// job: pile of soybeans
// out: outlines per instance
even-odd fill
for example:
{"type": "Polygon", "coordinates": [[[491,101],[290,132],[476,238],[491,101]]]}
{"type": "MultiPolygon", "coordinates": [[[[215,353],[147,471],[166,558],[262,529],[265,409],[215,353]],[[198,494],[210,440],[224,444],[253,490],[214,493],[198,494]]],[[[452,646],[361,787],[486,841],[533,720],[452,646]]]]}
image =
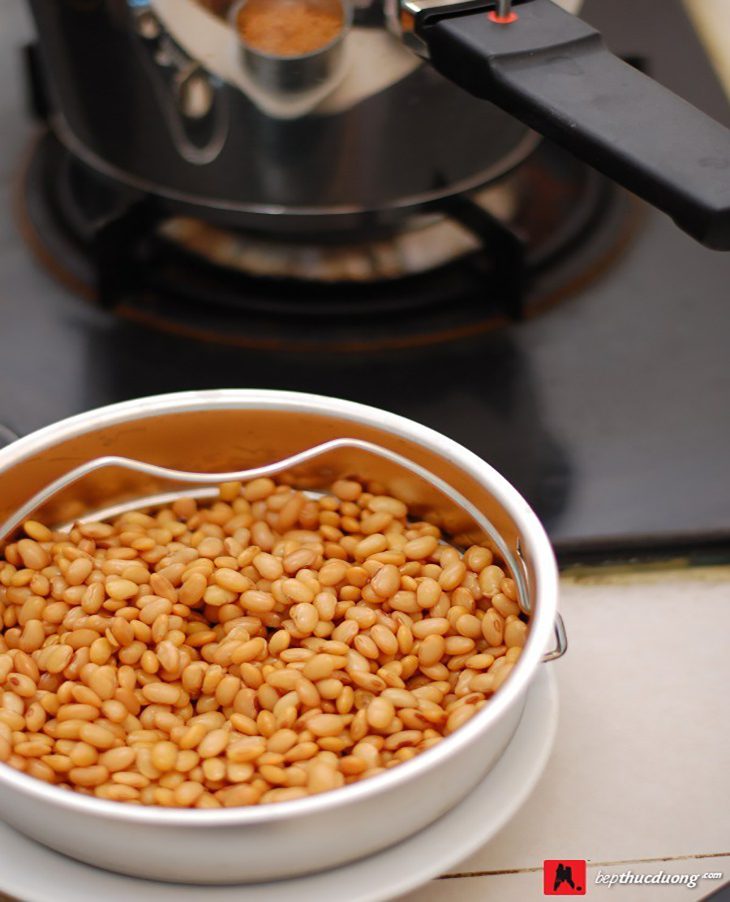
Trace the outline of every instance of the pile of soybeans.
{"type": "Polygon", "coordinates": [[[447,543],[436,526],[412,519],[405,505],[376,486],[340,479],[327,495],[315,498],[263,477],[246,484],[224,483],[216,500],[181,499],[153,513],[127,512],[111,522],[76,523],[68,532],[54,531],[36,520],[24,523],[24,537],[6,546],[0,561],[0,761],[39,779],[98,798],[135,804],[198,808],[230,807],[297,799],[370,777],[428,750],[471,718],[504,682],[525,644],[528,626],[518,606],[515,584],[488,548],[474,545],[463,553],[447,543]]]}

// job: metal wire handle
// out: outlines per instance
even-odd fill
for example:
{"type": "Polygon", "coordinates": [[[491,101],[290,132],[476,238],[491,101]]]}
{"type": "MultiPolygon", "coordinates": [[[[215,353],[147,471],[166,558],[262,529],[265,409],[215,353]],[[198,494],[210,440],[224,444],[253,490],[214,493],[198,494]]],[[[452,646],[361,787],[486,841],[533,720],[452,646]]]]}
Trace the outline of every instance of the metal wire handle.
{"type": "Polygon", "coordinates": [[[1,448],[17,440],[20,436],[13,429],[5,424],[0,423],[0,448],[1,448]]]}
{"type": "Polygon", "coordinates": [[[554,628],[556,642],[555,647],[543,655],[543,662],[550,662],[561,658],[567,650],[568,646],[568,641],[564,623],[562,616],[556,612],[554,628]]]}
{"type": "MultiPolygon", "coordinates": [[[[463,495],[442,479],[413,461],[395,452],[370,442],[352,438],[339,438],[322,443],[272,463],[253,468],[220,473],[206,473],[178,470],[120,456],[103,456],[84,463],[62,475],[32,497],[0,526],[0,541],[4,540],[34,512],[62,491],[95,471],[110,467],[115,467],[175,482],[211,486],[221,482],[246,481],[276,474],[310,461],[327,453],[344,448],[354,448],[387,460],[418,476],[435,488],[468,514],[492,541],[512,573],[516,584],[522,610],[528,614],[532,613],[525,573],[520,561],[512,552],[492,523],[463,495]]],[[[557,647],[545,656],[546,661],[563,655],[566,643],[561,644],[560,637],[566,639],[562,622],[559,617],[556,623],[557,647]]]]}

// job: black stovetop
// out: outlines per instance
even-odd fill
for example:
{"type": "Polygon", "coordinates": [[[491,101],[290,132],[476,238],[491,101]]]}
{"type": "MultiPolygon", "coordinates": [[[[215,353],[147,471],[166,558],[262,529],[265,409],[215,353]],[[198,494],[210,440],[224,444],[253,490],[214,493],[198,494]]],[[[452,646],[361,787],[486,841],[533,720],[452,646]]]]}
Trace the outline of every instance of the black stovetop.
{"type": "MultiPolygon", "coordinates": [[[[730,543],[730,257],[698,247],[662,215],[649,210],[638,235],[624,256],[601,278],[578,295],[535,319],[449,345],[374,353],[313,355],[244,350],[153,332],[92,307],[52,281],[21,241],[10,207],[23,155],[35,128],[24,110],[19,48],[31,33],[24,6],[15,0],[0,0],[4,28],[0,33],[0,403],[0,421],[23,433],[88,408],[145,394],[210,387],[268,387],[333,394],[386,408],[426,423],[475,450],[512,480],[542,516],[559,551],[568,556],[580,549],[614,549],[633,555],[641,546],[670,549],[730,543]]],[[[603,30],[614,51],[647,58],[652,75],[719,120],[730,121],[728,105],[677,0],[613,0],[611,4],[588,0],[584,15],[603,30]]]]}

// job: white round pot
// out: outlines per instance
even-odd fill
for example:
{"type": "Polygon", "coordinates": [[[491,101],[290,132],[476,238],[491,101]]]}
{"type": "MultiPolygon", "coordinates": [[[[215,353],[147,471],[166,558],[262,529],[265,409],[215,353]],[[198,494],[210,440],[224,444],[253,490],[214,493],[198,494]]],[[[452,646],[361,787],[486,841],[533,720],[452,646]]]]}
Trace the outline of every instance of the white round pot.
{"type": "MultiPolygon", "coordinates": [[[[150,397],[93,410],[40,430],[0,450],[0,522],[56,477],[87,460],[112,453],[180,469],[219,472],[264,464],[332,438],[347,437],[371,441],[413,460],[453,486],[493,523],[521,569],[531,617],[528,643],[511,675],[492,700],[460,729],[426,752],[381,774],[337,790],[298,800],[246,808],[183,810],[134,806],[97,799],[58,788],[0,764],[0,811],[4,820],[28,836],[82,861],[130,875],[172,881],[213,884],[271,880],[333,867],[381,850],[415,833],[457,804],[479,782],[504,751],[520,720],[527,689],[552,647],[557,615],[557,568],[546,533],[525,501],[503,477],[469,450],[423,425],[374,408],[315,395],[263,390],[221,390],[150,397]]],[[[73,500],[73,517],[150,490],[100,472],[85,482],[73,500]]],[[[46,515],[60,520],[70,501],[63,498],[46,515]]],[[[409,487],[400,481],[401,498],[409,487]]]]}

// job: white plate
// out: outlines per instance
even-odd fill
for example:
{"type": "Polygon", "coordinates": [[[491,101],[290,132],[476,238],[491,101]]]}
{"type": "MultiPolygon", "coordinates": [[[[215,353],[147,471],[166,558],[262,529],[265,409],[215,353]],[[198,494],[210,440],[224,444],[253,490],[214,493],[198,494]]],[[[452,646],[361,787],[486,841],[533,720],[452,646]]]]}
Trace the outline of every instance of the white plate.
{"type": "Polygon", "coordinates": [[[290,902],[295,899],[323,902],[381,902],[412,890],[448,870],[482,846],[505,826],[530,795],[548,760],[557,730],[558,700],[556,681],[549,666],[542,666],[529,692],[523,716],[516,732],[504,755],[468,798],[430,826],[388,850],[334,870],[282,881],[234,886],[196,886],[148,881],[112,873],[72,860],[25,837],[0,821],[0,890],[27,902],[128,902],[129,898],[151,902],[290,902]]]}

